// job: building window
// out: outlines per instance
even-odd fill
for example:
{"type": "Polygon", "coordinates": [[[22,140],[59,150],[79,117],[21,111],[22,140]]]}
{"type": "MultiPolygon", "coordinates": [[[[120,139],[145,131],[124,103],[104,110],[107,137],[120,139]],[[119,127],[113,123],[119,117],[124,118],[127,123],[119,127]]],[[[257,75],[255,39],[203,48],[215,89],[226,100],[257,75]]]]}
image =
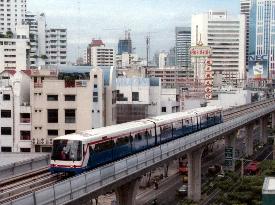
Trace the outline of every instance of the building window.
{"type": "Polygon", "coordinates": [[[1,118],[11,118],[11,110],[1,110],[1,118]]]}
{"type": "Polygon", "coordinates": [[[27,141],[31,140],[31,132],[29,131],[20,131],[20,140],[29,140],[27,141]]]}
{"type": "Polygon", "coordinates": [[[71,134],[77,132],[74,130],[65,130],[65,135],[71,134]]]}
{"type": "Polygon", "coordinates": [[[48,130],[48,136],[58,136],[58,130],[48,130]]]}
{"type": "Polygon", "coordinates": [[[132,101],[139,101],[139,92],[132,92],[132,101]]]}
{"type": "Polygon", "coordinates": [[[12,148],[10,147],[1,147],[1,152],[12,152],[12,148]]]}
{"type": "Polygon", "coordinates": [[[75,95],[65,95],[65,101],[75,101],[76,97],[75,95]]]}
{"type": "Polygon", "coordinates": [[[51,153],[52,151],[52,147],[42,147],[42,149],[41,149],[43,153],[51,153]]]}
{"type": "Polygon", "coordinates": [[[65,112],[65,123],[75,123],[76,121],[76,116],[75,116],[76,114],[76,110],[74,109],[66,109],[65,112]]]}
{"type": "Polygon", "coordinates": [[[162,107],[162,112],[166,112],[166,107],[162,107]]]}
{"type": "Polygon", "coordinates": [[[47,100],[50,101],[58,101],[58,95],[47,95],[47,100]]]}
{"type": "Polygon", "coordinates": [[[58,109],[48,109],[48,123],[58,123],[58,109]]]}
{"type": "Polygon", "coordinates": [[[98,86],[97,84],[94,84],[94,87],[95,89],[99,87],[98,86]]]}
{"type": "Polygon", "coordinates": [[[20,113],[20,123],[30,123],[31,119],[30,120],[31,116],[30,118],[30,113],[20,113]]]}
{"type": "Polygon", "coordinates": [[[10,101],[10,95],[8,94],[4,94],[3,97],[3,101],[10,101]]]}
{"type": "Polygon", "coordinates": [[[29,148],[20,148],[20,152],[31,152],[31,149],[29,148]]]}
{"type": "Polygon", "coordinates": [[[12,134],[11,127],[1,127],[1,135],[11,135],[12,134]]]}
{"type": "Polygon", "coordinates": [[[97,75],[94,75],[95,80],[97,77],[97,75]]]}

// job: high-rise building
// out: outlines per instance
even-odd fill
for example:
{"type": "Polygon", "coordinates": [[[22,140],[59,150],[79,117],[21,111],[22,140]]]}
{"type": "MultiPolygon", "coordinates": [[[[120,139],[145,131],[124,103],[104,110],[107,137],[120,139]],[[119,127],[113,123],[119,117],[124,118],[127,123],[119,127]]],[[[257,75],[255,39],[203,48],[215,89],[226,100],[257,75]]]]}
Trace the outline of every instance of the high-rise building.
{"type": "Polygon", "coordinates": [[[168,54],[167,59],[167,66],[171,66],[169,67],[174,66],[176,65],[176,58],[175,47],[171,48],[168,54]]]}
{"type": "Polygon", "coordinates": [[[271,0],[251,0],[249,31],[250,38],[249,47],[249,55],[254,55],[263,56],[263,55],[267,57],[268,65],[267,77],[275,79],[275,52],[274,54],[275,46],[275,2],[271,0]]]}
{"type": "MultiPolygon", "coordinates": [[[[194,46],[199,42],[203,43],[203,45],[212,47],[212,55],[211,57],[213,61],[212,69],[214,72],[214,74],[221,76],[224,82],[232,82],[232,80],[240,79],[244,79],[246,76],[246,62],[245,58],[246,52],[246,48],[245,39],[246,35],[245,28],[245,15],[234,16],[228,15],[226,11],[209,11],[209,12],[192,16],[192,32],[191,45],[194,46]]],[[[200,76],[199,79],[204,79],[204,76],[200,76]]]]}
{"type": "Polygon", "coordinates": [[[120,39],[118,43],[118,53],[116,54],[121,55],[123,54],[121,53],[127,53],[131,54],[132,52],[132,41],[130,36],[130,32],[129,31],[125,31],[125,39],[120,39]]]}
{"type": "Polygon", "coordinates": [[[46,64],[45,61],[46,61],[45,57],[46,53],[46,21],[45,14],[43,13],[39,15],[36,15],[31,13],[27,13],[26,16],[26,22],[29,26],[30,32],[30,48],[31,46],[30,53],[30,67],[33,68],[37,68],[38,66],[42,66],[46,64]]]}
{"type": "Polygon", "coordinates": [[[0,3],[0,34],[4,34],[8,31],[10,31],[14,33],[16,32],[16,27],[17,25],[21,25],[23,24],[25,20],[26,8],[26,0],[1,0],[0,3]]]}
{"type": "Polygon", "coordinates": [[[191,44],[191,28],[189,27],[176,27],[176,66],[183,67],[190,67],[190,58],[189,51],[191,44]]]}
{"type": "Polygon", "coordinates": [[[51,28],[46,30],[46,55],[41,57],[45,59],[47,65],[62,65],[67,64],[67,30],[65,29],[61,29],[51,28]]]}
{"type": "Polygon", "coordinates": [[[158,58],[159,56],[159,62],[158,60],[159,64],[159,68],[165,68],[167,65],[167,58],[168,54],[164,51],[162,51],[161,53],[160,51],[158,58]]]}
{"type": "Polygon", "coordinates": [[[93,39],[91,44],[89,44],[87,48],[87,52],[85,53],[86,59],[84,59],[85,63],[86,61],[88,65],[92,65],[94,67],[100,66],[98,67],[105,66],[114,66],[115,62],[115,53],[113,48],[107,48],[103,42],[102,40],[97,40],[93,39]]]}

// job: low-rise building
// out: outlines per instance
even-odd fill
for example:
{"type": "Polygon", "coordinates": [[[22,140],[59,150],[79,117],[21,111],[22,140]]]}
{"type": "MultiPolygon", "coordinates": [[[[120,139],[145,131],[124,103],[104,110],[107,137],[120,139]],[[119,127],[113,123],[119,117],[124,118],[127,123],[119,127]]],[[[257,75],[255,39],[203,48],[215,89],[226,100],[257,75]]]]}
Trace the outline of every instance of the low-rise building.
{"type": "Polygon", "coordinates": [[[86,69],[82,70],[77,68],[75,69],[51,70],[47,69],[37,70],[32,70],[31,92],[32,118],[32,141],[34,145],[33,151],[38,152],[51,152],[52,139],[58,136],[114,124],[116,123],[116,106],[115,72],[113,68],[100,68],[86,69]]]}
{"type": "Polygon", "coordinates": [[[0,118],[0,125],[1,129],[0,136],[0,152],[30,152],[32,144],[31,143],[31,119],[30,96],[30,70],[21,71],[7,70],[0,73],[0,109],[1,113],[0,118]]]}
{"type": "Polygon", "coordinates": [[[178,112],[180,107],[178,94],[177,89],[162,89],[161,82],[159,78],[147,78],[135,77],[129,78],[121,77],[117,79],[117,123],[122,123],[161,115],[176,112],[178,112]]]}

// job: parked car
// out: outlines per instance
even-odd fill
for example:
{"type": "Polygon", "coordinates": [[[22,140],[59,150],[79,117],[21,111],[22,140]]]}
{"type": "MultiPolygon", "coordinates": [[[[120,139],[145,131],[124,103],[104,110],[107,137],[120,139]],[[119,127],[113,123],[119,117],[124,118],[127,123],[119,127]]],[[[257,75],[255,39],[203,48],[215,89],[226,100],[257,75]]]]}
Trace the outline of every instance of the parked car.
{"type": "Polygon", "coordinates": [[[184,185],[181,186],[177,191],[180,196],[187,196],[188,192],[188,186],[184,184],[184,185]]]}

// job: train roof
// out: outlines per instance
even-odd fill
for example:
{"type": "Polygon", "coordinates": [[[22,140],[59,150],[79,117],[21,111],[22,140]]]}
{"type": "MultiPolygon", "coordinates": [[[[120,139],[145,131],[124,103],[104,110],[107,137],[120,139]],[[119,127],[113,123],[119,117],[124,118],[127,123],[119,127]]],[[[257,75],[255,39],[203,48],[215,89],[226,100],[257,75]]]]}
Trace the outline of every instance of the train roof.
{"type": "Polygon", "coordinates": [[[67,139],[72,140],[79,140],[83,142],[84,143],[89,143],[100,140],[104,137],[112,137],[122,135],[128,133],[134,133],[141,130],[149,129],[153,127],[155,122],[158,126],[159,125],[171,122],[176,120],[180,120],[185,118],[189,118],[197,114],[199,115],[204,113],[216,111],[222,109],[219,107],[214,106],[210,106],[208,107],[193,109],[188,111],[169,114],[141,120],[129,122],[121,124],[113,125],[105,127],[98,128],[91,130],[82,131],[67,135],[55,138],[55,140],[67,139]]]}
{"type": "Polygon", "coordinates": [[[181,120],[186,118],[187,119],[195,115],[199,115],[204,114],[209,112],[213,112],[221,109],[220,107],[214,106],[210,106],[208,107],[198,108],[189,110],[184,112],[180,112],[164,115],[155,117],[148,119],[156,123],[158,124],[156,125],[161,125],[167,123],[177,120],[181,120]]]}
{"type": "Polygon", "coordinates": [[[88,143],[99,140],[106,136],[111,137],[116,136],[121,134],[122,135],[128,133],[134,133],[139,130],[152,128],[154,125],[154,123],[145,119],[142,120],[134,121],[121,124],[113,125],[105,127],[97,128],[92,130],[82,131],[75,133],[55,138],[55,140],[60,139],[80,140],[84,142],[84,143],[88,143]]]}

